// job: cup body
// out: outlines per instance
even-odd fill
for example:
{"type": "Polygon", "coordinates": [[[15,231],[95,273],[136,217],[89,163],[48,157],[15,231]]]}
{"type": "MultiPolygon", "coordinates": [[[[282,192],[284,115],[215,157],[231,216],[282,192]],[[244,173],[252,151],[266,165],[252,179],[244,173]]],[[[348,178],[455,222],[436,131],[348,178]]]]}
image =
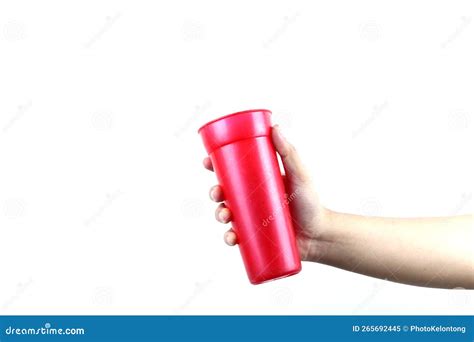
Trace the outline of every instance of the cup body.
{"type": "Polygon", "coordinates": [[[251,110],[232,114],[210,122],[200,128],[199,132],[212,162],[219,184],[222,186],[225,198],[225,205],[232,211],[232,226],[237,236],[237,241],[250,283],[257,284],[295,274],[301,270],[301,263],[296,243],[295,235],[289,209],[289,202],[298,194],[286,194],[275,150],[271,138],[271,112],[267,110],[251,110]]]}

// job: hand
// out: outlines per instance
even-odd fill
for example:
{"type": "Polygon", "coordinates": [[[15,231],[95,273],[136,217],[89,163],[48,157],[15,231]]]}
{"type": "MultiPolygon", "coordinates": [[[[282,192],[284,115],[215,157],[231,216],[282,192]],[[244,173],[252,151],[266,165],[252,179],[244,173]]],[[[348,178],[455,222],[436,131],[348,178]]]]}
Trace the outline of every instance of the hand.
{"type": "MultiPolygon", "coordinates": [[[[317,261],[324,250],[324,245],[323,241],[319,241],[323,230],[323,223],[329,211],[322,207],[314,190],[311,178],[302,164],[296,150],[285,138],[282,134],[279,126],[274,126],[271,132],[273,144],[281,158],[285,171],[284,180],[286,193],[290,196],[292,193],[294,198],[289,204],[294,227],[296,233],[298,246],[302,260],[317,261]]],[[[232,213],[223,202],[225,200],[222,189],[218,184],[210,189],[210,198],[214,201],[220,203],[217,208],[215,214],[216,220],[222,223],[227,223],[232,221],[232,213]]],[[[237,244],[237,237],[232,228],[225,233],[224,238],[225,242],[231,246],[237,244]]],[[[213,172],[213,166],[209,157],[206,157],[203,162],[205,168],[213,172]]]]}

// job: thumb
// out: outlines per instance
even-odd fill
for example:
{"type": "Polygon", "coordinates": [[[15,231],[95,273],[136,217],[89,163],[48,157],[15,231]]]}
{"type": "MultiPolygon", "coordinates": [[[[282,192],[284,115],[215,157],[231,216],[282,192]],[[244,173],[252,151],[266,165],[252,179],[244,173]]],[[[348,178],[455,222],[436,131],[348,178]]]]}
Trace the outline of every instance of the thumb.
{"type": "Polygon", "coordinates": [[[294,146],[289,143],[281,132],[280,126],[276,125],[272,127],[272,137],[273,143],[278,153],[281,157],[287,179],[293,184],[298,183],[305,183],[309,181],[308,175],[304,167],[294,146]]]}

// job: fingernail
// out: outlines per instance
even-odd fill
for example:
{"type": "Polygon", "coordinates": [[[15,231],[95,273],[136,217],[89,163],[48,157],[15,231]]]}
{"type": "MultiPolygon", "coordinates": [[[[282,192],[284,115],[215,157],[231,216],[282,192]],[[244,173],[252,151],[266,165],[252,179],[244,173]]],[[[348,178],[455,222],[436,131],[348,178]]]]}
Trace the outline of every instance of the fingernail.
{"type": "Polygon", "coordinates": [[[215,201],[216,200],[215,197],[215,188],[212,188],[209,194],[211,200],[215,201]]]}
{"type": "Polygon", "coordinates": [[[225,210],[221,210],[218,215],[219,219],[221,222],[225,222],[227,218],[227,214],[226,214],[225,210]]]}
{"type": "Polygon", "coordinates": [[[231,237],[229,232],[226,232],[224,235],[224,240],[227,245],[232,246],[234,245],[234,242],[232,238],[231,237]]]}

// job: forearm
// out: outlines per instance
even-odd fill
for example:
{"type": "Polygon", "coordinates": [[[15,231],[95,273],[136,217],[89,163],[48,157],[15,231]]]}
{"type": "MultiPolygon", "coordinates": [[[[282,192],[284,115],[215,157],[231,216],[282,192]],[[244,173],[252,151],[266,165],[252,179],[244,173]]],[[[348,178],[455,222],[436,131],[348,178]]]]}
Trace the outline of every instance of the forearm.
{"type": "Polygon", "coordinates": [[[422,286],[452,288],[457,287],[474,288],[474,235],[472,225],[472,215],[443,218],[419,218],[408,219],[367,217],[327,211],[320,226],[316,244],[313,249],[315,253],[309,258],[315,261],[362,274],[403,283],[422,286]]]}

